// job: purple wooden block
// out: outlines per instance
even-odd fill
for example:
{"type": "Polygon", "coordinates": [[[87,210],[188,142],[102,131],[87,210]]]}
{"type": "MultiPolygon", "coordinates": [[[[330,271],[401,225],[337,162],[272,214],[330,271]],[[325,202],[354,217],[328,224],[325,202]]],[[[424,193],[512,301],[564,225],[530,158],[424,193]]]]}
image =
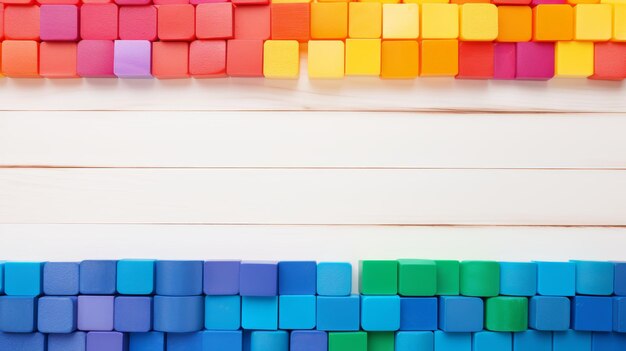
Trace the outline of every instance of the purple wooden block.
{"type": "Polygon", "coordinates": [[[85,331],[112,331],[114,326],[114,296],[78,296],[78,329],[85,331]]]}
{"type": "Polygon", "coordinates": [[[323,331],[311,330],[297,330],[291,332],[290,341],[290,351],[328,351],[328,338],[327,333],[323,331]]]}
{"type": "Polygon", "coordinates": [[[136,297],[120,296],[115,298],[114,329],[121,332],[147,332],[151,330],[152,326],[152,297],[136,297]]]}
{"type": "Polygon", "coordinates": [[[124,333],[114,332],[88,332],[86,339],[86,351],[126,351],[128,348],[128,341],[124,333]]]}
{"type": "Polygon", "coordinates": [[[246,261],[242,261],[240,268],[240,296],[277,296],[278,274],[278,262],[246,261]]]}
{"type": "Polygon", "coordinates": [[[516,79],[542,80],[546,80],[554,77],[555,56],[554,43],[542,42],[517,42],[516,55],[516,79]]]}
{"type": "Polygon", "coordinates": [[[515,79],[516,75],[516,43],[494,43],[494,79],[515,79]]]}
{"type": "Polygon", "coordinates": [[[151,77],[151,42],[146,40],[116,40],[114,50],[114,72],[117,77],[124,78],[146,78],[151,77]]]}
{"type": "Polygon", "coordinates": [[[78,7],[74,5],[42,5],[40,8],[40,38],[44,41],[74,41],[78,39],[78,7]]]}
{"type": "Polygon", "coordinates": [[[204,293],[207,295],[235,295],[239,294],[240,266],[242,261],[208,261],[204,263],[204,293]]]}

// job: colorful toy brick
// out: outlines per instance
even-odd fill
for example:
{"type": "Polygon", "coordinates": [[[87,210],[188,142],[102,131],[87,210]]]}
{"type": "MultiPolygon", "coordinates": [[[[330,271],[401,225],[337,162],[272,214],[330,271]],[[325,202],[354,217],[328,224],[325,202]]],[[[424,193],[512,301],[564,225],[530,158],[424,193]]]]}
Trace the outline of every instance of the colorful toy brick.
{"type": "Polygon", "coordinates": [[[161,351],[165,350],[165,334],[160,332],[149,332],[147,333],[130,333],[129,338],[129,350],[134,351],[161,351]]]}
{"type": "MultiPolygon", "coordinates": [[[[234,260],[228,261],[206,261],[204,264],[204,294],[209,295],[235,295],[239,294],[240,266],[242,261],[234,260]]],[[[223,49],[225,53],[225,47],[223,49]]]]}
{"type": "MultiPolygon", "coordinates": [[[[576,293],[583,295],[612,295],[614,288],[614,264],[611,262],[587,261],[573,261],[576,265],[576,293]]],[[[594,51],[590,48],[587,52],[591,53],[594,51]]],[[[587,66],[591,66],[591,62],[589,62],[587,66]]],[[[583,54],[581,51],[579,54],[583,54]]]]}
{"type": "Polygon", "coordinates": [[[234,38],[238,39],[261,40],[268,40],[271,36],[271,10],[269,5],[250,5],[248,6],[241,6],[235,7],[234,16],[234,38]]]}
{"type": "Polygon", "coordinates": [[[421,45],[420,76],[456,76],[458,73],[458,40],[422,40],[421,45]]]}
{"type": "Polygon", "coordinates": [[[390,260],[364,260],[360,262],[360,292],[364,295],[394,295],[398,293],[398,261],[390,260]]]}
{"type": "Polygon", "coordinates": [[[498,6],[498,35],[496,39],[499,42],[518,42],[529,41],[532,39],[533,19],[533,15],[531,7],[527,6],[498,6]]]}
{"type": "Polygon", "coordinates": [[[317,296],[317,329],[328,331],[358,331],[360,324],[360,299],[358,295],[353,295],[349,296],[317,296]]]}
{"type": "Polygon", "coordinates": [[[37,314],[37,331],[45,333],[71,333],[75,331],[77,327],[77,298],[74,296],[56,297],[52,296],[45,296],[38,299],[37,314]]]}
{"type": "Polygon", "coordinates": [[[419,36],[419,31],[420,27],[419,22],[419,6],[416,4],[383,4],[382,7],[383,20],[382,35],[383,39],[417,39],[419,36]]]}
{"type": "Polygon", "coordinates": [[[147,332],[152,330],[152,313],[153,301],[152,297],[126,296],[119,296],[115,298],[114,307],[114,330],[122,332],[147,332]]]}
{"type": "Polygon", "coordinates": [[[241,325],[241,298],[237,295],[233,295],[229,296],[205,296],[205,314],[204,324],[205,328],[211,330],[238,330],[241,325]]]}
{"type": "Polygon", "coordinates": [[[46,336],[41,333],[0,333],[0,349],[4,350],[19,351],[46,351],[46,336]]]}
{"type": "Polygon", "coordinates": [[[114,4],[84,4],[81,6],[80,23],[80,35],[83,40],[113,40],[118,39],[118,6],[114,4]]]}
{"type": "Polygon", "coordinates": [[[626,53],[626,43],[617,43],[610,42],[606,43],[594,43],[594,73],[590,78],[594,79],[615,80],[621,80],[626,78],[626,62],[622,59],[626,53]]]}
{"type": "Polygon", "coordinates": [[[626,41],[626,3],[613,4],[613,30],[612,41],[626,41]]]}
{"type": "Polygon", "coordinates": [[[42,290],[42,274],[43,266],[41,262],[6,262],[4,266],[5,291],[6,295],[33,296],[41,295],[42,290]]]}
{"type": "Polygon", "coordinates": [[[537,262],[537,292],[539,295],[554,296],[575,296],[575,264],[568,262],[537,262]]]}
{"type": "MultiPolygon", "coordinates": [[[[43,267],[43,292],[47,295],[66,295],[70,296],[79,294],[79,264],[74,262],[46,262],[43,267]]],[[[42,56],[44,51],[43,48],[45,43],[41,44],[42,50],[42,56]]],[[[75,64],[74,65],[74,72],[76,71],[75,64]]],[[[76,60],[74,57],[74,64],[76,60]]]]}
{"type": "Polygon", "coordinates": [[[565,331],[553,332],[553,351],[591,351],[591,332],[583,332],[571,330],[565,331]]]}
{"type": "Polygon", "coordinates": [[[502,332],[520,332],[528,329],[528,299],[525,297],[520,297],[500,296],[486,299],[485,306],[485,326],[487,330],[502,332]]]}
{"type": "Polygon", "coordinates": [[[500,266],[498,262],[490,261],[463,261],[460,265],[460,294],[467,296],[474,296],[485,297],[496,296],[499,294],[500,282],[500,266]]]}
{"type": "Polygon", "coordinates": [[[626,334],[618,333],[592,333],[592,342],[591,351],[618,351],[626,349],[626,334]]]}
{"type": "Polygon", "coordinates": [[[123,40],[145,40],[154,41],[157,37],[157,10],[155,6],[149,5],[145,6],[123,6],[119,8],[119,38],[123,40]]]}
{"type": "Polygon", "coordinates": [[[368,332],[368,351],[395,351],[395,332],[368,332]]]}
{"type": "Polygon", "coordinates": [[[446,332],[473,332],[482,331],[484,322],[483,299],[472,297],[450,296],[442,296],[439,300],[439,329],[446,332]]]}
{"type": "Polygon", "coordinates": [[[290,351],[328,351],[328,335],[326,332],[317,330],[299,330],[290,332],[290,351]]]}
{"type": "Polygon", "coordinates": [[[498,11],[496,6],[492,4],[467,3],[460,6],[460,39],[468,41],[491,41],[496,39],[498,35],[498,11]]]}
{"type": "Polygon", "coordinates": [[[432,351],[434,348],[434,336],[433,332],[423,331],[402,331],[397,333],[396,332],[395,346],[397,351],[432,351]]]}
{"type": "Polygon", "coordinates": [[[417,77],[419,73],[419,45],[417,41],[413,40],[383,40],[381,46],[381,77],[388,79],[411,79],[417,77]]]}
{"type": "Polygon", "coordinates": [[[229,2],[222,2],[220,3],[207,3],[196,5],[195,34],[198,39],[228,39],[233,37],[233,5],[229,2]]]}
{"type": "Polygon", "coordinates": [[[610,332],[613,328],[613,309],[612,298],[606,297],[574,296],[571,301],[571,328],[578,331],[587,331],[610,332]]]}
{"type": "Polygon", "coordinates": [[[568,5],[554,4],[541,4],[533,8],[534,25],[533,28],[533,41],[561,41],[572,40],[574,37],[574,11],[572,7],[568,5]]]}
{"type": "Polygon", "coordinates": [[[608,4],[579,4],[574,7],[575,28],[574,35],[574,40],[582,40],[605,41],[611,39],[612,35],[612,25],[613,21],[612,16],[612,5],[608,4]]]}
{"type": "Polygon", "coordinates": [[[614,297],[613,300],[613,331],[618,332],[626,332],[626,298],[622,297],[614,297]]]}
{"type": "MultiPolygon", "coordinates": [[[[189,73],[193,76],[198,78],[209,77],[222,77],[226,76],[226,41],[222,40],[198,40],[191,43],[189,47],[189,73]]],[[[237,260],[237,272],[236,276],[224,283],[224,287],[215,286],[216,292],[221,289],[233,291],[232,289],[236,289],[235,295],[239,291],[239,280],[238,267],[239,263],[237,260]],[[236,286],[229,287],[226,283],[236,280],[236,286]]],[[[215,293],[209,293],[205,290],[205,294],[217,294],[215,293]]],[[[205,274],[205,289],[207,285],[205,274]]],[[[212,286],[219,283],[215,282],[212,286]]]]}
{"type": "Polygon", "coordinates": [[[437,271],[437,295],[459,295],[460,289],[460,265],[459,261],[449,260],[436,260],[435,263],[437,271]]]}
{"type": "Polygon", "coordinates": [[[379,76],[381,72],[381,39],[346,39],[345,45],[346,49],[345,68],[346,75],[351,76],[379,76]]]}
{"type": "Polygon", "coordinates": [[[117,332],[88,332],[86,338],[86,350],[93,351],[124,351],[127,342],[127,338],[125,334],[117,332]]]}
{"type": "Polygon", "coordinates": [[[77,326],[80,331],[112,331],[114,328],[114,296],[90,296],[82,295],[78,296],[77,305],[77,309],[78,313],[77,318],[77,326]]]}
{"type": "Polygon", "coordinates": [[[516,351],[548,351],[552,350],[552,333],[532,330],[528,330],[526,331],[513,334],[513,349],[516,351]]]}
{"type": "Polygon", "coordinates": [[[521,296],[532,296],[536,295],[537,289],[537,265],[533,262],[500,262],[500,295],[521,296]]]}
{"type": "Polygon", "coordinates": [[[473,334],[472,343],[472,351],[512,351],[512,334],[505,332],[495,332],[484,331],[473,334]]]}
{"type": "Polygon", "coordinates": [[[40,36],[41,40],[50,41],[74,41],[79,38],[78,17],[79,15],[77,6],[73,5],[42,5],[40,8],[40,36]]]}
{"type": "Polygon", "coordinates": [[[317,264],[317,282],[316,286],[318,295],[325,296],[349,296],[352,291],[352,265],[347,262],[321,262],[317,264]]]}
{"type": "Polygon", "coordinates": [[[562,331],[567,330],[570,326],[570,301],[567,297],[549,296],[535,296],[530,299],[529,308],[529,326],[534,329],[548,331],[562,331]]]}
{"type": "Polygon", "coordinates": [[[242,311],[241,324],[243,329],[268,330],[274,330],[278,329],[278,296],[242,296],[242,311]]]}
{"type": "Polygon", "coordinates": [[[21,6],[9,5],[4,8],[4,36],[6,39],[25,40],[40,40],[40,7],[35,5],[21,6]]]}
{"type": "Polygon", "coordinates": [[[195,9],[193,5],[187,4],[176,4],[172,5],[162,5],[157,8],[158,17],[157,18],[157,34],[159,39],[165,41],[186,41],[193,40],[195,36],[195,9]]]}
{"type": "Polygon", "coordinates": [[[249,343],[250,351],[261,351],[266,350],[285,351],[289,351],[289,333],[285,331],[253,331],[249,333],[250,342],[249,343]]]}
{"type": "MultiPolygon", "coordinates": [[[[155,261],[153,260],[146,260],[128,259],[126,260],[119,260],[117,263],[117,278],[116,282],[117,286],[117,290],[120,294],[129,295],[151,295],[154,291],[155,261]]],[[[149,68],[147,74],[151,74],[149,68]]],[[[149,43],[148,44],[148,48],[150,48],[149,43]]],[[[116,52],[116,59],[117,57],[117,50],[116,52]]]]}
{"type": "Polygon", "coordinates": [[[226,71],[229,76],[238,77],[261,77],[263,74],[263,46],[264,44],[262,40],[229,40],[227,43],[227,58],[226,71]]]}
{"type": "MultiPolygon", "coordinates": [[[[40,44],[39,61],[39,73],[42,77],[51,78],[73,78],[78,77],[77,70],[77,44],[73,42],[44,42],[40,44]]],[[[63,272],[63,274],[68,274],[67,279],[75,279],[75,281],[69,281],[65,283],[51,283],[56,285],[50,289],[54,290],[57,289],[62,293],[57,294],[46,292],[45,273],[44,274],[44,293],[51,295],[73,295],[78,294],[78,264],[72,264],[71,272],[63,272]]]]}
{"type": "Polygon", "coordinates": [[[311,79],[334,79],[344,77],[345,71],[345,61],[344,42],[339,40],[310,40],[308,47],[308,74],[311,79]]]}
{"type": "MultiPolygon", "coordinates": [[[[516,78],[530,80],[547,80],[554,77],[555,65],[555,52],[553,43],[531,42],[519,42],[516,48],[516,78]]],[[[548,283],[549,284],[558,284],[557,282],[562,280],[567,278],[567,275],[558,278],[556,282],[548,283]]],[[[542,277],[538,277],[538,289],[542,281],[542,277]]],[[[567,285],[560,287],[564,290],[567,285]]]]}
{"type": "MultiPolygon", "coordinates": [[[[300,65],[299,54],[299,43],[295,40],[267,40],[264,44],[263,55],[263,73],[266,78],[285,79],[294,79],[298,78],[300,65]]],[[[313,273],[315,270],[315,264],[313,261],[313,273]]],[[[313,278],[313,283],[316,281],[313,278]]]]}
{"type": "Polygon", "coordinates": [[[114,77],[114,42],[109,40],[83,40],[78,43],[77,52],[77,72],[80,77],[99,78],[114,77]]]}
{"type": "Polygon", "coordinates": [[[472,347],[472,333],[448,333],[440,331],[434,331],[434,351],[471,351],[472,347]]]}
{"type": "Polygon", "coordinates": [[[375,2],[349,2],[349,17],[348,26],[349,24],[348,34],[350,38],[359,39],[376,39],[381,37],[382,33],[382,7],[381,3],[375,2]]]}
{"type": "Polygon", "coordinates": [[[151,77],[151,45],[150,41],[144,40],[116,40],[114,44],[114,74],[120,78],[144,78],[151,77]]]}
{"type": "Polygon", "coordinates": [[[278,262],[250,261],[242,261],[240,268],[240,296],[276,296],[278,293],[278,262]]]}
{"type": "Polygon", "coordinates": [[[136,6],[147,5],[151,4],[153,2],[150,0],[116,0],[112,1],[119,5],[130,5],[136,7],[136,6]]]}
{"type": "Polygon", "coordinates": [[[117,262],[109,260],[87,260],[81,262],[79,268],[80,282],[79,289],[81,294],[92,295],[96,295],[115,294],[116,290],[116,276],[117,262]]]}
{"type": "Polygon", "coordinates": [[[401,313],[400,298],[397,296],[361,296],[361,326],[363,330],[370,331],[397,331],[400,327],[400,311],[401,313]]]}
{"type": "Polygon", "coordinates": [[[237,351],[242,350],[243,337],[242,336],[242,331],[239,330],[235,331],[217,331],[210,330],[202,332],[203,336],[203,345],[206,351],[237,351]]]}
{"type": "Polygon", "coordinates": [[[201,332],[193,332],[191,333],[168,333],[166,340],[166,349],[170,351],[202,350],[203,346],[203,336],[201,332]]]}
{"type": "Polygon", "coordinates": [[[67,334],[49,334],[47,337],[47,351],[85,351],[86,343],[86,332],[74,332],[67,334]]]}
{"type": "Polygon", "coordinates": [[[0,333],[30,333],[35,331],[37,325],[36,321],[37,311],[37,298],[24,296],[0,296],[0,333]]]}
{"type": "Polygon", "coordinates": [[[360,351],[368,351],[368,343],[367,332],[333,332],[329,333],[328,338],[328,351],[339,351],[343,350],[360,351]]]}
{"type": "Polygon", "coordinates": [[[198,295],[202,294],[203,286],[203,261],[168,261],[158,260],[155,265],[156,279],[156,294],[170,296],[185,296],[198,295]]]}
{"type": "Polygon", "coordinates": [[[459,7],[457,4],[437,3],[424,3],[421,7],[422,12],[421,33],[421,37],[424,39],[457,39],[459,36],[459,7]]]}
{"type": "Polygon", "coordinates": [[[438,299],[434,297],[428,297],[426,298],[401,298],[400,301],[401,306],[400,323],[400,330],[407,331],[433,331],[438,329],[438,299]]]}
{"type": "Polygon", "coordinates": [[[316,297],[313,295],[281,295],[279,298],[279,328],[289,330],[300,329],[304,330],[309,329],[314,329],[316,325],[316,297]]]}
{"type": "Polygon", "coordinates": [[[431,260],[400,259],[402,260],[398,260],[398,293],[403,296],[434,296],[437,289],[437,272],[435,262],[431,260]]]}
{"type": "Polygon", "coordinates": [[[348,32],[348,5],[344,2],[320,2],[311,4],[311,39],[346,39],[348,32]]]}
{"type": "Polygon", "coordinates": [[[307,42],[310,38],[310,5],[307,3],[273,3],[271,6],[271,38],[275,40],[296,40],[300,42],[307,42]]]}
{"type": "Polygon", "coordinates": [[[175,333],[186,333],[198,331],[202,329],[204,325],[204,298],[201,296],[160,296],[156,295],[153,300],[153,329],[157,331],[175,333]]]}
{"type": "Polygon", "coordinates": [[[465,79],[490,79],[494,77],[494,46],[492,42],[459,42],[459,72],[456,78],[465,79]]]}

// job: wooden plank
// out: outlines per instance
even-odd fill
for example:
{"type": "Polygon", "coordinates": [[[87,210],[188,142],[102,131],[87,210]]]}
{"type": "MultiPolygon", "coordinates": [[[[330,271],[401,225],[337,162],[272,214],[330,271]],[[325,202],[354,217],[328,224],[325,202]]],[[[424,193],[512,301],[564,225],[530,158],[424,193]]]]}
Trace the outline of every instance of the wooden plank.
{"type": "Polygon", "coordinates": [[[227,224],[404,224],[593,225],[626,225],[626,171],[610,170],[504,170],[340,169],[1,169],[0,177],[0,223],[174,223],[227,224]]]}
{"type": "Polygon", "coordinates": [[[471,115],[410,113],[312,112],[156,112],[11,112],[0,115],[0,166],[125,167],[229,167],[426,168],[624,168],[626,164],[626,139],[622,133],[626,128],[626,116],[553,114],[536,115],[522,114],[511,115],[493,114],[471,115]]]}

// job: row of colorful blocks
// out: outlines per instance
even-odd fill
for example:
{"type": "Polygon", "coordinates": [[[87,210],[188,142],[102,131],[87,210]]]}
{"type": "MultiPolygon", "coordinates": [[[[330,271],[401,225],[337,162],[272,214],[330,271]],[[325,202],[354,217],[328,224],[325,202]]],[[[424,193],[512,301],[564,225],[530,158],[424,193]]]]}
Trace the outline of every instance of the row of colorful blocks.
{"type": "Polygon", "coordinates": [[[440,3],[410,4],[382,4],[373,2],[335,3],[280,3],[269,5],[234,6],[230,3],[211,3],[197,5],[119,6],[112,4],[61,5],[0,6],[0,12],[4,11],[4,25],[0,24],[0,37],[12,40],[74,41],[81,40],[134,40],[191,41],[197,39],[217,39],[296,40],[303,42],[313,39],[343,39],[347,38],[372,39],[460,39],[466,41],[488,41],[511,42],[536,41],[626,41],[626,4],[582,4],[574,6],[563,4],[546,4],[535,6],[497,6],[492,4],[470,3],[461,5],[440,3]]]}

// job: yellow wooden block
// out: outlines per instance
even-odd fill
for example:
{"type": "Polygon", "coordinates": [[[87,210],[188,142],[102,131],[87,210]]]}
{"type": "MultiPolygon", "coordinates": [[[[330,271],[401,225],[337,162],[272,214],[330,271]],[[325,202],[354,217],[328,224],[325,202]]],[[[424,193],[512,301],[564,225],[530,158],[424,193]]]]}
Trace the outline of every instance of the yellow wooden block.
{"type": "Polygon", "coordinates": [[[264,42],[263,59],[263,73],[266,78],[289,79],[296,79],[299,75],[299,43],[295,40],[268,40],[264,42]]]}
{"type": "Polygon", "coordinates": [[[311,40],[308,44],[308,73],[310,78],[315,79],[323,79],[342,78],[344,75],[344,42],[339,40],[311,40]]]}
{"type": "Polygon", "coordinates": [[[433,3],[449,3],[449,0],[404,0],[403,3],[416,3],[422,5],[420,4],[433,3]]]}
{"type": "Polygon", "coordinates": [[[419,4],[383,4],[383,24],[382,35],[384,39],[417,39],[419,36],[419,4]]]}
{"type": "Polygon", "coordinates": [[[626,4],[626,0],[601,0],[600,3],[605,4],[626,4]]]}
{"type": "Polygon", "coordinates": [[[423,3],[421,7],[422,16],[421,21],[421,33],[422,39],[457,39],[459,35],[459,5],[453,4],[423,3]]]}
{"type": "Polygon", "coordinates": [[[381,38],[382,18],[382,6],[380,3],[372,2],[349,2],[349,38],[381,38]]]}
{"type": "Polygon", "coordinates": [[[361,2],[365,2],[386,3],[399,3],[402,1],[400,0],[358,0],[357,1],[361,2]]]}
{"type": "Polygon", "coordinates": [[[486,3],[466,3],[460,6],[460,39],[467,41],[492,41],[496,39],[498,35],[498,10],[495,5],[486,3]]]}
{"type": "Polygon", "coordinates": [[[311,3],[311,16],[310,21],[311,39],[343,39],[347,37],[348,27],[348,4],[344,2],[324,3],[311,3]]]}
{"type": "Polygon", "coordinates": [[[613,32],[612,41],[626,41],[626,3],[624,4],[615,4],[613,8],[613,32]]]}
{"type": "Polygon", "coordinates": [[[561,41],[556,43],[555,57],[555,77],[576,77],[581,78],[591,76],[594,72],[594,42],[566,41],[561,41]]]}
{"type": "Polygon", "coordinates": [[[567,3],[572,5],[583,4],[597,4],[601,2],[601,0],[567,0],[567,3]]]}
{"type": "Polygon", "coordinates": [[[381,39],[346,39],[346,60],[345,67],[346,75],[372,76],[376,76],[380,75],[381,67],[381,39]]]}
{"type": "Polygon", "coordinates": [[[611,39],[612,35],[612,11],[613,9],[611,4],[579,4],[574,7],[575,19],[575,27],[574,40],[605,41],[611,39]]]}

